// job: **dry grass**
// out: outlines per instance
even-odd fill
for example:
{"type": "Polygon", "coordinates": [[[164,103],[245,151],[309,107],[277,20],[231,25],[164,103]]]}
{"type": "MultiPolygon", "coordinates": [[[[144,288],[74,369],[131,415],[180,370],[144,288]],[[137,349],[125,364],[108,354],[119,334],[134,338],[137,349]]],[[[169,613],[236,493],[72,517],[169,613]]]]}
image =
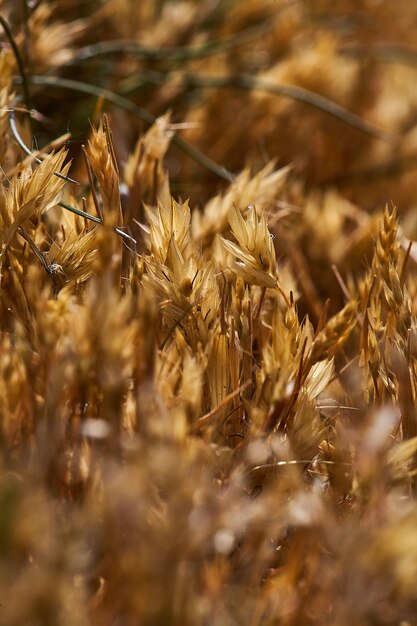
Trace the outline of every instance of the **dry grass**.
{"type": "Polygon", "coordinates": [[[415,193],[416,132],[414,74],[417,10],[408,2],[332,3],[328,1],[168,2],[122,0],[21,3],[0,1],[4,35],[0,58],[0,625],[35,626],[186,626],[411,625],[417,623],[417,297],[415,193]]]}

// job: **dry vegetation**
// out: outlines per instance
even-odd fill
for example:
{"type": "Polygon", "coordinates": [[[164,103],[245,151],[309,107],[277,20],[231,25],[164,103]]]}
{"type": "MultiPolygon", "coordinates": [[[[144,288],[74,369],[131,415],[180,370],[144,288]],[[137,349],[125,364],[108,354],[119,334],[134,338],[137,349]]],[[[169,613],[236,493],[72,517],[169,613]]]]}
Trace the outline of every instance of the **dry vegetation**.
{"type": "Polygon", "coordinates": [[[3,34],[0,55],[0,321],[0,626],[180,626],[417,625],[417,255],[411,242],[417,238],[417,47],[417,8],[411,0],[259,0],[185,1],[86,0],[0,1],[3,34]]]}

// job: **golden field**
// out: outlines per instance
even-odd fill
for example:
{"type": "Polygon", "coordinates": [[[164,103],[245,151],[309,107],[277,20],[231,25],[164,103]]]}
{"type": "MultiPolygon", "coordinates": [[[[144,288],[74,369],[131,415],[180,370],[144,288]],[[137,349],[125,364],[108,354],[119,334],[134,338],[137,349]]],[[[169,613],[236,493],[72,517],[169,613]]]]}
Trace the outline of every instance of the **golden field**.
{"type": "Polygon", "coordinates": [[[205,0],[59,0],[1,0],[0,5],[0,463],[0,626],[412,626],[417,622],[417,184],[417,6],[410,0],[205,0]]]}

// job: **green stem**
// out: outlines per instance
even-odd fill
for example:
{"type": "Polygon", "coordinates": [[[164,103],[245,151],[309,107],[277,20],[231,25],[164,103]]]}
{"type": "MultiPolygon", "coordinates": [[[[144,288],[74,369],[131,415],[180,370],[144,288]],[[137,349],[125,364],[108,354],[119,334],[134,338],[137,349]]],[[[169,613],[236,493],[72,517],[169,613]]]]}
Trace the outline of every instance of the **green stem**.
{"type": "MultiPolygon", "coordinates": [[[[103,224],[102,220],[98,217],[90,214],[67,203],[63,201],[59,201],[58,205],[67,210],[79,216],[84,218],[97,224],[103,224]]],[[[136,240],[127,233],[118,227],[115,227],[114,230],[117,234],[126,240],[135,245],[137,244],[136,240]]]]}

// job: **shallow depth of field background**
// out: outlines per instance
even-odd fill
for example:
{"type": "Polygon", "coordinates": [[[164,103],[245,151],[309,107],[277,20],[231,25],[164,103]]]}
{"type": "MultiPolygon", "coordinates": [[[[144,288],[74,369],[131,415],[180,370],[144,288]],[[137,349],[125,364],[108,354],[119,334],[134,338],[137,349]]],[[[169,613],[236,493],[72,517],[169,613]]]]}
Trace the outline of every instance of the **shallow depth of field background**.
{"type": "Polygon", "coordinates": [[[410,626],[417,623],[417,139],[417,6],[410,0],[303,0],[187,1],[141,0],[1,0],[0,81],[0,624],[7,626],[310,626],[410,626]]]}

